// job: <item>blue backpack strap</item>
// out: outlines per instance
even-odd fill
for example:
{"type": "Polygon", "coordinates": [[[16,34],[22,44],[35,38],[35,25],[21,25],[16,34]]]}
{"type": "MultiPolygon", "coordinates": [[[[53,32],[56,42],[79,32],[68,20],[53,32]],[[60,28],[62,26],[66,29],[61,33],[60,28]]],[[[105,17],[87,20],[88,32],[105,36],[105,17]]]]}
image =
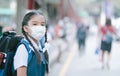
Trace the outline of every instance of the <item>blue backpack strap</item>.
{"type": "Polygon", "coordinates": [[[24,44],[28,52],[28,64],[29,64],[32,58],[33,54],[32,49],[31,51],[30,44],[28,42],[23,39],[24,40],[21,40],[20,44],[24,44]]]}

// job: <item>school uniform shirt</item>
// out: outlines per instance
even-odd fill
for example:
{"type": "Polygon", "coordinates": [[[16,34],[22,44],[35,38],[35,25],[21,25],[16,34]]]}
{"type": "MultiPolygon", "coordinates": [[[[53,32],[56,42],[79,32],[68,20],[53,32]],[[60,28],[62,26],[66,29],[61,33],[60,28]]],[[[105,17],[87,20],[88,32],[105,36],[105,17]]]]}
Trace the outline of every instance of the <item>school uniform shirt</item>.
{"type": "MultiPolygon", "coordinates": [[[[28,61],[27,63],[28,59],[28,52],[24,44],[21,44],[17,49],[16,53],[14,57],[14,68],[15,70],[20,67],[22,66],[26,66],[27,68],[28,61]]],[[[40,43],[39,46],[31,39],[29,38],[31,41],[33,45],[38,51],[41,50],[42,50],[40,43]]],[[[34,51],[31,45],[30,47],[32,50],[33,51],[34,51]]]]}

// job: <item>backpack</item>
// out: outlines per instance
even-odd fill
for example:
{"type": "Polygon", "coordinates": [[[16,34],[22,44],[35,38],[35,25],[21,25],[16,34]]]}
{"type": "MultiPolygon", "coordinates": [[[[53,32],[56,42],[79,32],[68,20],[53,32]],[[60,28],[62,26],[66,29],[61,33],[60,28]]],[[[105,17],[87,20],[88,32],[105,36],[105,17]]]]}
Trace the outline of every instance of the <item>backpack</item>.
{"type": "Polygon", "coordinates": [[[86,28],[84,27],[79,27],[77,31],[77,38],[80,39],[85,39],[86,37],[86,28]]]}
{"type": "Polygon", "coordinates": [[[107,29],[105,30],[107,30],[105,35],[104,38],[104,42],[109,44],[110,43],[111,43],[113,39],[112,32],[107,29]]]}
{"type": "MultiPolygon", "coordinates": [[[[28,60],[28,65],[31,59],[32,59],[33,53],[28,45],[30,44],[26,42],[23,38],[24,37],[19,36],[18,37],[14,31],[10,31],[8,32],[3,33],[3,34],[0,39],[0,76],[16,76],[16,72],[13,65],[13,59],[16,52],[17,48],[20,44],[24,44],[28,52],[28,57],[29,55],[28,60]]],[[[43,49],[44,47],[44,41],[45,41],[43,37],[41,41],[40,39],[40,42],[43,49]]],[[[45,57],[47,60],[46,56],[47,57],[45,53],[45,57]]]]}
{"type": "Polygon", "coordinates": [[[7,31],[9,32],[4,32],[0,39],[0,76],[15,76],[15,71],[13,65],[13,60],[17,47],[18,43],[20,42],[23,37],[19,36],[17,36],[15,31],[7,31]]]}

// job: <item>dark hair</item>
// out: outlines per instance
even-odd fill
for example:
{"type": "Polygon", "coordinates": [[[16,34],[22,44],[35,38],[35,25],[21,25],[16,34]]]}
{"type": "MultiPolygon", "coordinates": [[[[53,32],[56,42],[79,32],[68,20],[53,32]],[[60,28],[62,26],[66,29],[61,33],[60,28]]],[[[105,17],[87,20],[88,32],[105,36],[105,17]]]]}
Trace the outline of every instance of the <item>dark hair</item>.
{"type": "Polygon", "coordinates": [[[23,26],[27,25],[29,20],[30,20],[32,16],[37,15],[43,15],[44,16],[42,12],[38,11],[32,11],[28,13],[24,16],[22,23],[22,33],[26,32],[23,30],[23,26]]]}
{"type": "Polygon", "coordinates": [[[25,37],[29,42],[30,44],[33,48],[35,52],[36,57],[37,55],[38,62],[41,62],[41,57],[39,53],[35,47],[34,47],[32,43],[28,37],[26,32],[25,32],[23,28],[24,26],[28,26],[28,23],[32,16],[37,15],[43,15],[44,16],[42,12],[36,11],[32,11],[28,13],[24,16],[22,23],[22,32],[25,37]]]}
{"type": "Polygon", "coordinates": [[[106,24],[105,22],[106,26],[111,26],[111,19],[110,18],[106,18],[106,24]]]}

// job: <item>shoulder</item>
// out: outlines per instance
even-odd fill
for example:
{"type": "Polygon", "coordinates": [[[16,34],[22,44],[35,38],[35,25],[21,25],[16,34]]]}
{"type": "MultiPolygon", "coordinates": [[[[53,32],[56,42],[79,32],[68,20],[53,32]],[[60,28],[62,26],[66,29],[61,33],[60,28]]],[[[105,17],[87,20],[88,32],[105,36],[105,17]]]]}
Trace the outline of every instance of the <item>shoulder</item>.
{"type": "Polygon", "coordinates": [[[17,49],[17,50],[22,49],[23,50],[24,49],[25,50],[26,49],[24,44],[20,44],[17,49]]]}
{"type": "Polygon", "coordinates": [[[103,30],[104,28],[104,26],[99,26],[99,30],[103,30]]]}
{"type": "Polygon", "coordinates": [[[112,26],[109,26],[109,30],[112,32],[116,31],[114,30],[116,29],[112,26]]]}
{"type": "Polygon", "coordinates": [[[22,66],[27,66],[28,53],[26,48],[25,48],[24,44],[20,44],[22,45],[19,45],[16,51],[16,53],[14,57],[14,68],[16,69],[22,66]]]}
{"type": "Polygon", "coordinates": [[[101,32],[105,32],[106,31],[105,27],[106,28],[105,26],[100,26],[100,30],[101,32]]]}
{"type": "Polygon", "coordinates": [[[16,51],[16,55],[20,54],[18,55],[22,54],[23,54],[23,55],[28,53],[27,50],[26,45],[29,46],[27,41],[24,40],[26,39],[22,39],[20,43],[19,43],[16,51]]]}
{"type": "Polygon", "coordinates": [[[16,51],[16,55],[26,55],[27,54],[27,50],[24,44],[20,44],[17,49],[16,51]]]}

